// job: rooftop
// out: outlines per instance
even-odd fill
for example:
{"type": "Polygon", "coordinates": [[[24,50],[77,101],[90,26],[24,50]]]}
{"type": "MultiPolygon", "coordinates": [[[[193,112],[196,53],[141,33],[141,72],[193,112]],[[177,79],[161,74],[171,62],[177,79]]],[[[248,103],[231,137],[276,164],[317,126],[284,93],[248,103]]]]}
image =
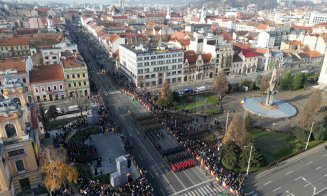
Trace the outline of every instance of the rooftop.
{"type": "Polygon", "coordinates": [[[161,43],[160,47],[158,44],[152,43],[150,43],[146,45],[141,44],[136,46],[132,45],[125,44],[121,45],[123,47],[137,54],[154,53],[158,54],[161,53],[170,53],[180,51],[178,52],[183,52],[183,49],[180,49],[176,48],[174,44],[162,43],[161,43]]]}
{"type": "Polygon", "coordinates": [[[27,37],[13,37],[11,38],[1,38],[0,41],[0,46],[12,46],[25,45],[29,45],[29,38],[27,37]]]}
{"type": "Polygon", "coordinates": [[[64,75],[62,66],[59,64],[54,64],[52,65],[45,65],[34,67],[32,71],[30,73],[30,83],[35,83],[50,82],[55,81],[64,80],[64,75]]]}
{"type": "Polygon", "coordinates": [[[16,71],[21,73],[22,72],[26,72],[26,63],[24,58],[11,58],[13,59],[0,60],[0,71],[6,72],[4,71],[9,70],[16,70],[16,71]]]}
{"type": "Polygon", "coordinates": [[[63,63],[63,67],[66,68],[72,68],[81,67],[85,67],[85,64],[81,61],[76,58],[72,57],[72,58],[63,59],[62,61],[63,63]]]}

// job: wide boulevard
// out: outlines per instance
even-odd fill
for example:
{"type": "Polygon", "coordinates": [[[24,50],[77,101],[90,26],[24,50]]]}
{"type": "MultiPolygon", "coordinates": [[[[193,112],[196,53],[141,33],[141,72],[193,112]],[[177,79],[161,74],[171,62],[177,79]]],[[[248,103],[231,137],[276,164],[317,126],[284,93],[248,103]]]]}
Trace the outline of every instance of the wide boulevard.
{"type": "MultiPolygon", "coordinates": [[[[122,132],[132,144],[131,154],[134,158],[139,166],[147,170],[146,175],[154,187],[156,195],[188,195],[192,196],[215,195],[219,195],[224,191],[223,187],[215,183],[213,188],[210,186],[210,182],[216,180],[206,175],[205,171],[198,166],[182,171],[175,173],[171,171],[169,167],[160,154],[154,147],[149,140],[145,139],[144,135],[136,126],[129,115],[128,110],[138,113],[143,113],[148,112],[138,102],[134,101],[128,96],[120,92],[113,84],[110,77],[100,71],[100,66],[96,63],[96,59],[92,55],[92,49],[93,52],[101,47],[96,41],[92,40],[91,36],[73,26],[69,31],[72,39],[76,42],[81,53],[92,73],[94,81],[99,88],[99,89],[105,96],[104,101],[108,109],[114,114],[113,118],[122,130],[122,132]]],[[[114,65],[110,65],[110,69],[114,69],[114,65]]]]}

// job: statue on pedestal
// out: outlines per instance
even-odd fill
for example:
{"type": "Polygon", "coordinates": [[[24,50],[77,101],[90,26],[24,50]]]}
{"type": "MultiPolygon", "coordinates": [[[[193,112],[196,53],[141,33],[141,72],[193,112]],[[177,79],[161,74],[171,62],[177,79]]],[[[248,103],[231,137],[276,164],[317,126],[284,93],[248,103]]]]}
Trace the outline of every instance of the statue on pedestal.
{"type": "Polygon", "coordinates": [[[271,79],[269,83],[269,88],[267,90],[267,95],[265,105],[270,106],[274,105],[273,104],[274,95],[276,94],[276,86],[279,80],[279,77],[280,73],[279,75],[278,71],[276,67],[274,69],[273,67],[271,79]]]}

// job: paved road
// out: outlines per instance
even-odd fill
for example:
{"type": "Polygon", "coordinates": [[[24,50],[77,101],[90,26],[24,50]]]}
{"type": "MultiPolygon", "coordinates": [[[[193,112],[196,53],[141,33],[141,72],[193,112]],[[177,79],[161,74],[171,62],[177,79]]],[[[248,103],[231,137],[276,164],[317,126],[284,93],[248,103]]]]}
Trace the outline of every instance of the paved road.
{"type": "MultiPolygon", "coordinates": [[[[124,94],[120,93],[116,87],[112,85],[112,82],[109,77],[99,72],[99,68],[90,53],[90,52],[84,39],[83,41],[78,42],[79,50],[88,61],[88,65],[94,72],[94,81],[99,87],[101,92],[102,92],[106,95],[105,102],[107,107],[111,110],[113,110],[114,118],[120,128],[123,129],[123,133],[132,144],[132,149],[131,153],[140,167],[147,169],[147,176],[154,188],[156,195],[197,195],[201,196],[206,195],[217,195],[219,193],[224,191],[222,187],[217,185],[209,189],[210,182],[215,180],[206,176],[205,171],[198,166],[176,173],[172,172],[169,167],[151,143],[144,137],[143,133],[139,131],[128,114],[128,109],[141,113],[147,112],[138,102],[130,100],[132,99],[124,94]]],[[[72,33],[72,37],[77,36],[72,33]]]]}
{"type": "Polygon", "coordinates": [[[246,191],[250,196],[263,195],[267,196],[278,195],[294,195],[301,196],[322,195],[327,195],[327,150],[324,149],[323,144],[307,152],[294,157],[284,162],[280,163],[280,167],[276,168],[272,168],[271,171],[267,171],[262,174],[257,175],[248,179],[246,183],[246,191]]]}

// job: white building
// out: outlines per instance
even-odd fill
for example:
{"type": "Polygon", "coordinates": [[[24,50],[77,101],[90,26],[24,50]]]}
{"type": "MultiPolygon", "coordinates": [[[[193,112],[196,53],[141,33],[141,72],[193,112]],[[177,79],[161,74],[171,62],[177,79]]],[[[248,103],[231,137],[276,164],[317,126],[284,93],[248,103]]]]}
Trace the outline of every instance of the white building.
{"type": "Polygon", "coordinates": [[[315,12],[311,12],[309,20],[309,25],[312,25],[320,23],[327,22],[327,14],[323,13],[315,12]]]}
{"type": "Polygon", "coordinates": [[[320,86],[325,87],[327,86],[327,62],[326,53],[325,55],[321,71],[318,82],[320,86]]]}
{"type": "Polygon", "coordinates": [[[213,62],[215,63],[215,74],[217,74],[220,69],[224,70],[226,74],[229,74],[232,61],[233,53],[234,53],[232,44],[224,42],[223,37],[221,36],[215,36],[209,33],[209,34],[194,33],[193,38],[190,43],[189,50],[193,50],[194,51],[198,54],[207,54],[207,53],[211,54],[213,58],[213,62]]]}
{"type": "Polygon", "coordinates": [[[120,45],[119,48],[120,68],[129,78],[129,79],[135,83],[137,87],[157,87],[163,84],[164,80],[166,80],[174,85],[174,84],[182,82],[183,72],[184,50],[175,48],[173,44],[166,44],[160,43],[159,46],[151,45],[143,46],[142,44],[138,46],[124,45],[120,45]]]}
{"type": "Polygon", "coordinates": [[[75,44],[68,44],[65,42],[54,45],[53,48],[46,49],[42,49],[41,51],[43,60],[43,64],[47,65],[48,64],[60,64],[61,52],[65,52],[78,53],[77,45],[75,44]]]}

